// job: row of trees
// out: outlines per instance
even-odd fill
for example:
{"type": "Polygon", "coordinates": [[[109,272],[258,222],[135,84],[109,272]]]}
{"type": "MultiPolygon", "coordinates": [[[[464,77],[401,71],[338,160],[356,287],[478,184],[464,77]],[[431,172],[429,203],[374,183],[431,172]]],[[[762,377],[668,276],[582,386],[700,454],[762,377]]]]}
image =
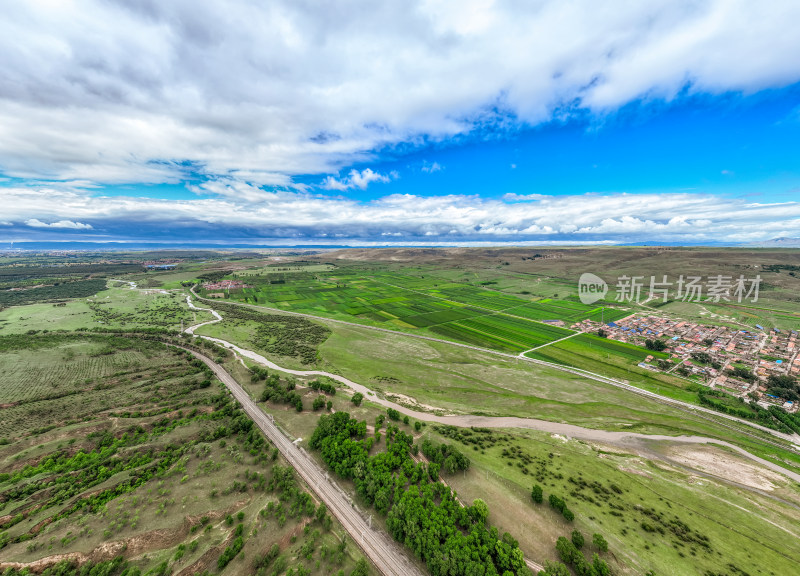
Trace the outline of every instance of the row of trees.
{"type": "Polygon", "coordinates": [[[768,410],[761,407],[754,401],[745,404],[743,397],[736,398],[720,390],[708,389],[702,386],[698,391],[698,397],[700,404],[721,412],[745,419],[753,420],[764,426],[790,434],[795,431],[794,425],[800,427],[800,419],[788,414],[780,407],[772,407],[768,410]],[[781,416],[785,414],[788,418],[781,416]]]}
{"type": "Polygon", "coordinates": [[[528,573],[518,542],[507,534],[500,536],[496,528],[487,526],[488,508],[483,501],[477,500],[470,507],[462,507],[451,490],[422,464],[415,463],[411,457],[413,437],[394,427],[387,435],[386,452],[370,455],[374,439],[366,437],[366,422],[354,420],[348,413],[339,412],[332,415],[322,415],[309,442],[310,447],[320,451],[323,461],[339,475],[354,482],[358,494],[380,513],[387,516],[387,527],[394,538],[407,546],[426,563],[433,576],[477,574],[488,576],[528,573]]]}

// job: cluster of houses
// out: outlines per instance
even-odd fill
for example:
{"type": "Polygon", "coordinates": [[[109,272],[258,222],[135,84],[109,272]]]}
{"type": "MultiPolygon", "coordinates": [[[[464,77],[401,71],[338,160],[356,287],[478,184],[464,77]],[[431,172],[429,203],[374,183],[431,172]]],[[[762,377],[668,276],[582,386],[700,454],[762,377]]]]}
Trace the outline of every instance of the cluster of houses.
{"type": "Polygon", "coordinates": [[[208,291],[217,290],[221,290],[221,292],[208,292],[205,297],[214,298],[224,298],[226,292],[230,292],[232,290],[240,290],[249,287],[248,285],[239,280],[222,280],[218,282],[210,282],[202,284],[202,288],[208,291]]]}
{"type": "Polygon", "coordinates": [[[658,315],[633,314],[618,321],[605,324],[587,320],[574,324],[573,329],[595,333],[602,329],[608,338],[645,347],[647,340],[663,342],[666,346],[663,351],[671,356],[669,362],[659,362],[650,354],[639,365],[646,369],[692,375],[698,380],[711,387],[719,387],[737,396],[756,395],[762,405],[778,404],[790,411],[798,410],[797,403],[767,394],[767,382],[770,375],[799,377],[800,373],[800,357],[797,340],[798,332],[793,330],[767,329],[757,324],[754,330],[702,324],[658,315]]]}

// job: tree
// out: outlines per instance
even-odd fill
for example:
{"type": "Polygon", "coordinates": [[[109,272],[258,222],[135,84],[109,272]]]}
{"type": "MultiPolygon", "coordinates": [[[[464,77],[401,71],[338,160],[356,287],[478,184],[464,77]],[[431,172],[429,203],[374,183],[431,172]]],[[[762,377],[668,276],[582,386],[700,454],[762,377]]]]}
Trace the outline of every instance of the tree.
{"type": "Polygon", "coordinates": [[[359,559],[354,568],[350,574],[350,576],[368,576],[369,572],[369,568],[366,561],[363,557],[359,559]]]}
{"type": "Polygon", "coordinates": [[[572,542],[576,548],[581,549],[584,545],[585,542],[584,537],[581,532],[577,530],[573,530],[571,537],[572,542]]]}
{"type": "Polygon", "coordinates": [[[419,432],[422,428],[422,423],[419,421],[415,421],[414,425],[415,431],[419,432]]]}
{"type": "Polygon", "coordinates": [[[324,395],[320,395],[313,401],[312,408],[313,411],[316,411],[322,408],[326,405],[326,398],[324,395]]]}
{"type": "Polygon", "coordinates": [[[433,481],[437,481],[439,478],[440,465],[435,462],[431,462],[428,466],[428,470],[429,476],[433,481]]]}
{"type": "Polygon", "coordinates": [[[474,499],[471,511],[473,516],[476,520],[478,522],[485,524],[488,518],[489,511],[488,507],[485,502],[481,499],[474,499]]]}
{"type": "Polygon", "coordinates": [[[597,332],[597,336],[602,338],[606,338],[607,336],[607,331],[601,328],[597,332]]]}
{"type": "Polygon", "coordinates": [[[658,351],[662,351],[666,349],[666,344],[663,340],[659,340],[645,339],[645,347],[649,350],[658,351]]]}
{"type": "Polygon", "coordinates": [[[566,564],[572,564],[577,554],[580,554],[572,543],[563,536],[557,539],[556,545],[556,549],[562,562],[566,564]]]}
{"type": "Polygon", "coordinates": [[[597,576],[610,576],[611,572],[610,568],[604,560],[600,559],[596,552],[593,556],[592,566],[596,575],[597,576]]]}
{"type": "Polygon", "coordinates": [[[323,502],[318,508],[316,512],[316,517],[318,522],[322,523],[327,513],[327,507],[323,502]]]}
{"type": "Polygon", "coordinates": [[[592,538],[593,544],[602,552],[607,552],[608,548],[608,543],[602,535],[595,533],[592,538]]]}
{"type": "Polygon", "coordinates": [[[358,392],[357,392],[352,396],[351,401],[355,406],[360,406],[362,402],[364,397],[362,393],[358,392]]]}
{"type": "Polygon", "coordinates": [[[540,504],[543,502],[543,492],[542,487],[538,485],[534,485],[532,489],[531,495],[532,499],[535,503],[540,504]]]}

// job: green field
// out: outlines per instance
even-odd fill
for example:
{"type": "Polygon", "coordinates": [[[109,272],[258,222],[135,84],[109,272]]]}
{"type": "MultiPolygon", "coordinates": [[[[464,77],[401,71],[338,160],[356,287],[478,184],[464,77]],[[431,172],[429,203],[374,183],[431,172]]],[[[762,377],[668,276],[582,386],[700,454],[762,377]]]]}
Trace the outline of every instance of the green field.
{"type": "MultiPolygon", "coordinates": [[[[527,528],[519,535],[522,548],[537,559],[558,559],[554,549],[554,535],[570,536],[571,530],[580,530],[590,542],[592,533],[600,533],[608,539],[615,561],[615,574],[691,574],[711,573],[764,575],[791,574],[800,560],[800,546],[796,530],[800,517],[796,506],[787,506],[776,498],[800,503],[799,487],[767,472],[747,479],[751,487],[732,484],[752,469],[744,460],[725,473],[728,481],[700,476],[655,456],[646,461],[634,450],[553,437],[544,433],[496,430],[489,433],[461,434],[459,444],[473,461],[473,469],[465,475],[455,474],[447,480],[466,501],[481,497],[491,508],[490,520],[504,531],[521,525],[527,528]],[[563,497],[577,518],[569,523],[546,504],[549,493],[563,497]],[[532,484],[543,486],[545,504],[533,504],[530,494],[532,484]],[[697,536],[708,537],[708,548],[698,544],[697,536]],[[487,442],[488,436],[500,441],[487,442]]],[[[733,458],[720,449],[707,447],[686,449],[687,457],[733,458]]],[[[655,444],[639,447],[652,455],[664,449],[655,444]]],[[[449,436],[431,432],[435,437],[448,441],[449,436]]]]}
{"type": "Polygon", "coordinates": [[[182,323],[186,326],[212,318],[207,312],[189,310],[182,292],[164,292],[156,290],[134,290],[117,282],[111,282],[109,287],[86,298],[75,299],[62,303],[40,303],[23,306],[15,306],[0,310],[0,334],[19,333],[44,330],[72,330],[98,328],[118,328],[127,329],[147,327],[155,327],[178,331],[182,323]]]}
{"type": "Polygon", "coordinates": [[[690,383],[674,376],[641,368],[636,365],[650,355],[656,358],[667,358],[666,354],[649,350],[635,345],[602,338],[589,334],[582,334],[525,354],[531,358],[582,368],[602,375],[627,381],[635,386],[670,397],[684,401],[697,403],[696,393],[684,390],[690,383]]]}
{"type": "Polygon", "coordinates": [[[305,266],[283,272],[261,273],[257,270],[231,274],[246,282],[248,287],[233,291],[227,296],[233,300],[405,331],[422,333],[509,352],[520,352],[564,337],[572,333],[567,328],[552,325],[559,322],[564,326],[586,319],[613,321],[629,314],[627,310],[584,305],[572,300],[543,299],[535,301],[478,286],[426,276],[423,270],[412,269],[389,272],[372,269],[337,268],[305,266]]]}
{"type": "MultiPolygon", "coordinates": [[[[575,299],[575,279],[584,271],[600,271],[603,278],[621,273],[735,273],[757,261],[767,281],[760,302],[747,306],[671,303],[657,309],[710,323],[778,325],[797,328],[797,282],[778,262],[795,262],[795,252],[633,249],[396,250],[301,254],[273,261],[263,254],[185,254],[174,271],[144,271],[141,267],[58,270],[55,260],[0,260],[0,289],[63,278],[74,283],[110,277],[136,281],[140,287],[176,289],[167,293],[132,289],[120,284],[77,299],[39,302],[0,310],[0,560],[28,561],[126,544],[126,557],[144,573],[166,562],[166,573],[256,574],[253,562],[277,542],[279,574],[302,569],[314,574],[349,573],[360,556],[352,542],[340,556],[341,528],[325,531],[310,516],[291,511],[293,498],[265,488],[282,460],[271,461],[272,448],[239,431],[238,414],[216,399],[219,389],[200,365],[156,342],[97,334],[61,334],[62,330],[154,328],[171,331],[212,317],[187,308],[182,284],[199,276],[238,278],[250,287],[209,303],[225,320],[197,331],[237,343],[292,369],[321,369],[347,377],[410,409],[437,414],[528,417],[596,429],[670,436],[700,435],[726,441],[790,470],[800,470],[800,456],[763,441],[768,435],[743,424],[662,404],[622,389],[517,358],[410,337],[423,335],[586,369],[677,399],[698,403],[697,383],[636,366],[647,357],[666,358],[664,354],[569,329],[582,319],[613,321],[644,308],[603,302],[587,307],[575,299]],[[306,319],[231,304],[238,301],[350,322],[356,325],[306,319]],[[243,548],[222,571],[216,565],[241,524],[243,548]],[[98,453],[110,445],[114,450],[84,470],[76,453],[98,453]],[[159,471],[129,491],[124,486],[150,468],[159,471]],[[114,497],[94,507],[92,497],[120,489],[114,497]],[[284,515],[262,512],[269,503],[282,503],[284,515]],[[35,468],[59,458],[66,462],[64,469],[35,468]],[[367,326],[389,328],[394,334],[370,330],[367,326]],[[75,488],[63,493],[68,477],[75,488]]],[[[518,538],[526,556],[538,562],[556,558],[555,539],[577,528],[586,535],[601,532],[611,544],[606,558],[618,576],[680,574],[789,575],[800,560],[800,486],[723,448],[627,437],[615,444],[590,443],[524,430],[441,429],[430,423],[417,431],[411,423],[395,422],[405,432],[458,445],[473,461],[469,471],[444,477],[466,503],[481,497],[490,507],[490,523],[518,538]],[[546,504],[534,506],[529,493],[533,482],[564,498],[577,517],[571,524],[546,504]]],[[[262,405],[291,436],[308,440],[325,408],[310,410],[321,394],[336,412],[351,412],[371,425],[384,410],[366,398],[360,407],[352,406],[347,388],[339,386],[335,395],[312,390],[306,377],[295,382],[303,409],[275,400],[262,405]]],[[[264,388],[238,360],[210,348],[256,397],[264,388]]],[[[731,397],[712,398],[736,410],[742,404],[731,397]]],[[[376,527],[386,529],[386,519],[375,515],[376,527]]],[[[147,258],[173,260],[170,252],[147,258]]]]}

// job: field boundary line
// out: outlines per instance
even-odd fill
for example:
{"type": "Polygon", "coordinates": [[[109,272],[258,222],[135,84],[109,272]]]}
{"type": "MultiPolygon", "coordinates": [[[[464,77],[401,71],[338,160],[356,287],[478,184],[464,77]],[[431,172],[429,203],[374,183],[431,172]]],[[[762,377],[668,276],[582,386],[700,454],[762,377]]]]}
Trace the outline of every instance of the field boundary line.
{"type": "Polygon", "coordinates": [[[525,354],[556,343],[571,338],[583,333],[581,332],[576,332],[573,334],[571,334],[563,338],[543,344],[539,346],[530,349],[522,352],[518,355],[521,357],[525,357],[525,354]]]}

